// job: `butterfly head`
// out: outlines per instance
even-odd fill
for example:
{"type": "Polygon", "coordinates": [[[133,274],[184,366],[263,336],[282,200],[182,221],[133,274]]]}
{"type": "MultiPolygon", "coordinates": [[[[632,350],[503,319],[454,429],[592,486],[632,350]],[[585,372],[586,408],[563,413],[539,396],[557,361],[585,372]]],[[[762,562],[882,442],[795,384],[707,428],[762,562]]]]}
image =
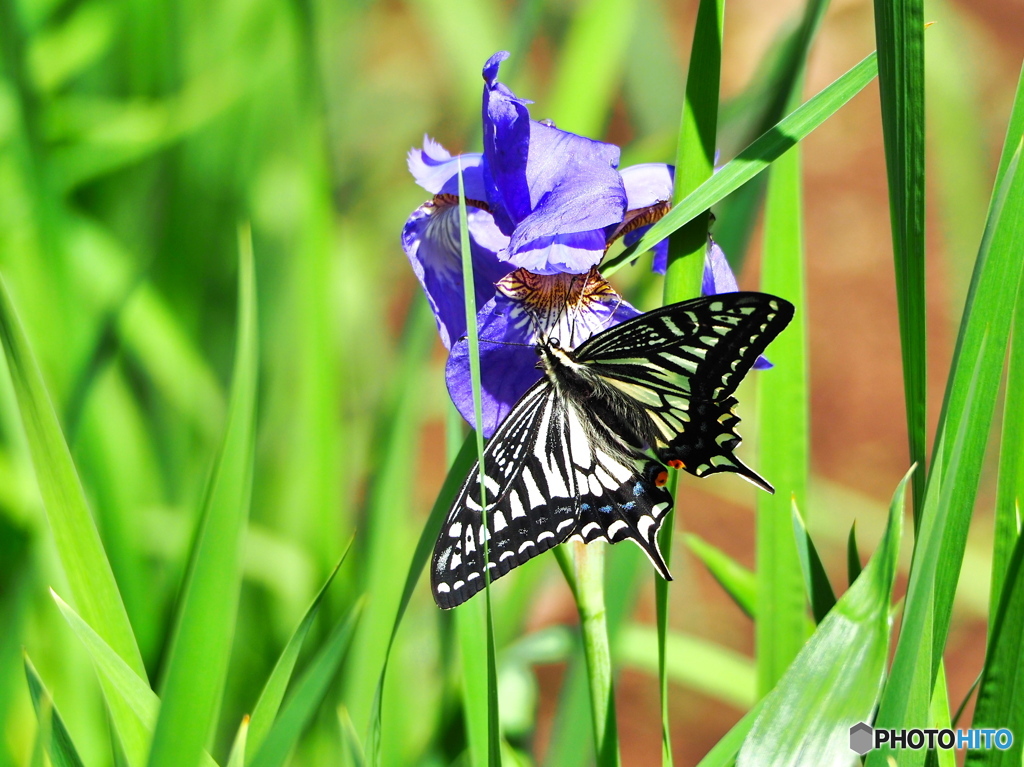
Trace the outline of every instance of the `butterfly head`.
{"type": "Polygon", "coordinates": [[[577,370],[581,365],[575,361],[570,349],[564,348],[558,337],[548,337],[537,344],[535,348],[538,358],[536,367],[545,372],[549,379],[557,381],[561,374],[577,370]]]}

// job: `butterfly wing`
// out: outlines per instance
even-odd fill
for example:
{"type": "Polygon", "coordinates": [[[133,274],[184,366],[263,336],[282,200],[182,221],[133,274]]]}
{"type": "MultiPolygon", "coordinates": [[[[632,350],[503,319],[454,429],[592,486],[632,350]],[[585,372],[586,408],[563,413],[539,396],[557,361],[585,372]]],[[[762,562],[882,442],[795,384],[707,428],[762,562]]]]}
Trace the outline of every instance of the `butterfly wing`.
{"type": "MultiPolygon", "coordinates": [[[[669,574],[656,544],[657,531],[672,502],[671,495],[656,483],[661,466],[642,457],[620,455],[595,443],[587,409],[561,398],[545,379],[526,393],[488,443],[484,455],[487,519],[488,567],[493,581],[517,566],[575,535],[588,542],[602,537],[612,543],[633,539],[667,578],[669,574]]],[[[437,605],[444,609],[454,608],[483,588],[483,544],[485,540],[478,465],[469,474],[452,507],[435,545],[431,569],[431,587],[437,605]]]]}
{"type": "Polygon", "coordinates": [[[735,472],[771,492],[771,485],[744,464],[733,454],[741,439],[734,429],[740,419],[731,411],[737,402],[731,395],[760,354],[791,320],[794,311],[791,303],[768,294],[736,292],[701,298],[664,307],[630,320],[589,339],[575,353],[576,360],[585,363],[608,383],[642,405],[661,437],[651,448],[661,461],[699,476],[725,471],[735,472]]]}
{"type": "Polygon", "coordinates": [[[601,539],[613,544],[630,539],[641,548],[665,580],[672,579],[656,540],[664,518],[674,505],[671,495],[663,486],[664,469],[658,462],[644,461],[639,472],[634,462],[625,462],[599,449],[593,453],[596,466],[593,477],[579,492],[579,521],[571,537],[580,539],[586,543],[601,539]],[[618,481],[617,476],[623,477],[624,481],[618,481]]]}
{"type": "MultiPolygon", "coordinates": [[[[524,394],[487,444],[484,453],[484,499],[487,505],[487,538],[491,581],[520,564],[566,539],[576,524],[574,502],[563,478],[567,472],[550,470],[566,460],[564,454],[548,456],[548,445],[560,441],[552,420],[559,408],[555,393],[547,380],[542,380],[524,394]]],[[[480,471],[478,462],[467,477],[446,519],[435,545],[431,569],[431,586],[435,601],[441,608],[448,609],[462,603],[484,586],[482,561],[485,536],[480,498],[480,471]]]]}

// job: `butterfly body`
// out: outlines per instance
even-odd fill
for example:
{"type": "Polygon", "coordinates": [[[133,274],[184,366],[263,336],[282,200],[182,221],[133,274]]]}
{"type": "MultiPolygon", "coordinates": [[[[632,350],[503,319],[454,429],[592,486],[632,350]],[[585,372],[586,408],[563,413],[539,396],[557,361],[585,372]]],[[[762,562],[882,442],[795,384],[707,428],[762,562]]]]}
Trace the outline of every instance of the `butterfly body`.
{"type": "Polygon", "coordinates": [[[588,431],[587,438],[598,444],[604,444],[624,459],[628,457],[639,458],[641,453],[652,445],[657,437],[656,427],[642,406],[612,386],[588,365],[577,361],[572,351],[563,349],[556,339],[542,341],[537,347],[540,364],[549,382],[566,406],[575,408],[580,425],[588,431]],[[600,417],[590,419],[582,411],[590,411],[600,417]]]}
{"type": "Polygon", "coordinates": [[[447,609],[462,603],[484,586],[484,546],[491,581],[536,555],[568,539],[619,541],[628,539],[640,546],[663,577],[671,578],[657,545],[658,528],[672,506],[672,496],[663,487],[669,466],[702,476],[723,471],[735,472],[770,492],[771,486],[732,454],[741,439],[736,435],[733,391],[759,354],[792,318],[793,306],[777,297],[756,293],[731,293],[675,304],[644,314],[593,336],[575,350],[564,349],[554,338],[537,344],[538,365],[546,375],[522,396],[486,446],[482,473],[478,464],[467,476],[435,544],[431,570],[431,588],[438,606],[447,609]]]}

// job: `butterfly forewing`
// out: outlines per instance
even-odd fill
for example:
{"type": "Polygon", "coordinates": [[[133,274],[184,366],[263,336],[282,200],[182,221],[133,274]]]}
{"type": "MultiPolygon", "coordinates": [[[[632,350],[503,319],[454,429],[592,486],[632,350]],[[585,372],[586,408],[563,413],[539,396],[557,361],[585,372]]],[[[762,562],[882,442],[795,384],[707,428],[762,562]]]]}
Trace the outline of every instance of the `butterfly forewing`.
{"type": "Polygon", "coordinates": [[[723,471],[734,471],[771,492],[771,486],[733,454],[741,439],[734,428],[740,419],[731,412],[736,400],[730,396],[761,353],[793,317],[793,306],[784,300],[762,293],[729,293],[676,304],[641,315],[590,339],[577,350],[576,360],[585,363],[619,391],[643,405],[661,436],[658,444],[651,446],[658,458],[669,465],[702,476],[723,471]]]}
{"type": "MultiPolygon", "coordinates": [[[[593,431],[584,421],[590,416],[573,402],[560,399],[547,381],[540,382],[523,397],[487,445],[484,453],[488,556],[491,581],[574,535],[588,542],[602,537],[612,543],[631,538],[644,550],[666,578],[669,574],[655,542],[661,518],[671,509],[672,496],[655,482],[661,465],[643,460],[646,470],[642,472],[637,461],[595,444],[593,431]]],[[[484,535],[479,490],[479,466],[469,474],[435,544],[431,573],[432,592],[438,605],[446,609],[459,605],[484,586],[482,563],[484,535]]]]}
{"type": "MultiPolygon", "coordinates": [[[[548,466],[565,460],[565,449],[560,455],[551,453],[548,447],[558,447],[558,402],[550,385],[542,380],[523,396],[486,446],[484,454],[484,500],[487,506],[487,539],[491,580],[499,577],[514,567],[565,539],[575,524],[572,495],[567,487],[562,490],[555,476],[549,475],[548,466]]],[[[431,571],[431,583],[435,601],[444,609],[458,605],[483,588],[483,552],[485,536],[480,498],[480,471],[478,463],[469,474],[445,522],[434,548],[431,571]]]]}

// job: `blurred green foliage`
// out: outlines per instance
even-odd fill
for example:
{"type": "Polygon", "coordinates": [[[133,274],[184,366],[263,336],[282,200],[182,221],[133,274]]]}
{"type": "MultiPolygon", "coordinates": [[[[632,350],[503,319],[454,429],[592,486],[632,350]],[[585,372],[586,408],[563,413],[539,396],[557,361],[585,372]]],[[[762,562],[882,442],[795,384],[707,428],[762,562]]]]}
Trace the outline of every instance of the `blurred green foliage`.
{"type": "MultiPolygon", "coordinates": [[[[426,197],[405,172],[405,152],[428,132],[454,151],[472,151],[479,128],[480,66],[498,48],[514,53],[503,72],[514,91],[538,100],[533,113],[565,127],[626,142],[623,164],[672,157],[685,76],[684,46],[696,4],[607,0],[488,2],[469,0],[227,0],[214,4],[163,0],[0,0],[0,267],[67,442],[153,690],[162,696],[206,496],[226,436],[238,324],[239,224],[250,226],[257,278],[259,366],[251,498],[239,571],[241,588],[219,718],[210,724],[209,754],[222,765],[286,645],[298,655],[294,683],[282,707],[296,733],[270,730],[274,750],[285,751],[301,731],[291,764],[359,764],[388,641],[417,539],[446,470],[440,427],[449,416],[434,329],[397,241],[405,216],[426,197]],[[300,654],[288,641],[353,535],[354,548],[326,594],[300,654]],[[357,624],[347,622],[361,595],[367,596],[357,624]]],[[[49,593],[49,587],[85,614],[55,547],[7,362],[0,356],[0,767],[31,764],[43,741],[73,741],[85,765],[135,764],[119,745],[90,654],[49,593]]],[[[538,585],[558,578],[553,557],[541,557],[494,588],[499,698],[508,759],[529,763],[545,752],[559,765],[589,760],[590,726],[577,636],[534,610],[538,585]],[[568,668],[559,703],[540,699],[536,666],[558,663],[568,668]]],[[[467,758],[454,625],[419,588],[392,649],[383,700],[382,759],[385,764],[447,765],[467,758]]],[[[956,68],[963,42],[949,32],[962,12],[944,3],[935,7],[949,25],[934,35],[926,77],[942,96],[928,102],[948,263],[951,315],[957,317],[982,224],[992,174],[978,161],[990,152],[989,135],[961,118],[980,114],[971,80],[956,68]]],[[[653,675],[654,641],[632,616],[638,579],[649,576],[636,551],[609,551],[609,626],[619,663],[653,675]]],[[[699,670],[673,660],[669,679],[735,706],[751,700],[755,669],[714,643],[674,629],[670,644],[702,659],[699,670]]],[[[726,159],[777,118],[762,74],[722,109],[721,142],[726,159]]],[[[863,552],[873,550],[885,520],[884,504],[812,475],[808,505],[841,515],[851,507],[866,521],[858,534],[863,552]]],[[[972,617],[986,614],[989,598],[969,585],[988,578],[987,544],[967,549],[964,603],[972,617]]],[[[724,204],[718,225],[729,231],[729,209],[744,244],[758,212],[738,195],[724,204]]],[[[644,268],[620,273],[623,287],[649,307],[659,289],[644,268]]],[[[813,512],[812,532],[841,552],[848,528],[813,512]]],[[[768,72],[791,28],[781,24],[777,43],[753,63],[768,72]]],[[[868,53],[871,41],[863,45],[835,74],[868,53]]],[[[232,764],[246,755],[244,724],[232,764]]]]}

